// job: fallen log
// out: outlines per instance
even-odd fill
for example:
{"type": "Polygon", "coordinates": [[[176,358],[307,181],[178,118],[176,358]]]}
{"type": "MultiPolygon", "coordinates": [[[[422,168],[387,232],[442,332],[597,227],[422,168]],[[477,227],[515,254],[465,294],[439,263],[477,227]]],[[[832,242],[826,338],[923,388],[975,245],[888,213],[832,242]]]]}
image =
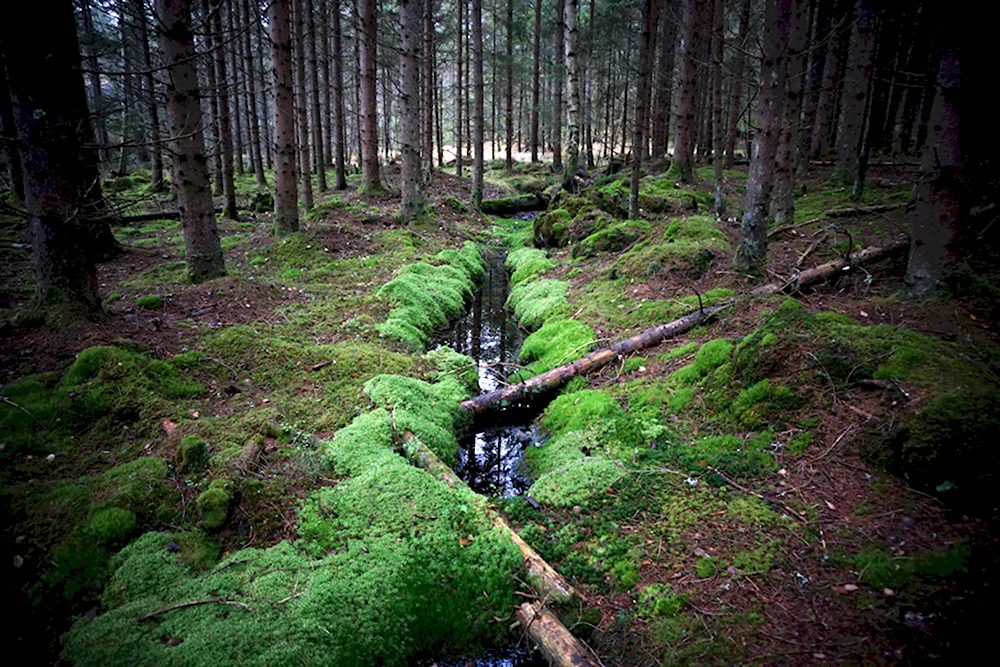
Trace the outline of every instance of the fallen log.
{"type": "Polygon", "coordinates": [[[695,311],[676,320],[663,324],[602,349],[590,353],[579,359],[536,376],[526,381],[468,399],[459,404],[462,409],[478,414],[489,408],[507,406],[535,394],[555,389],[574,377],[594,371],[629,353],[648,348],[687,332],[699,325],[708,322],[720,311],[749,296],[759,296],[793,292],[801,288],[849,271],[854,266],[872,262],[907,249],[910,245],[906,235],[896,237],[882,245],[869,247],[846,258],[841,258],[799,273],[783,284],[770,284],[759,287],[744,295],[695,311]]]}
{"type": "Polygon", "coordinates": [[[859,216],[892,211],[897,209],[904,208],[907,204],[888,204],[884,205],[875,205],[863,207],[850,207],[830,210],[825,212],[825,217],[831,218],[855,217],[859,216]]]}
{"type": "MultiPolygon", "coordinates": [[[[567,603],[575,599],[583,600],[582,596],[550,565],[517,534],[500,514],[488,507],[483,507],[493,524],[506,533],[522,553],[527,580],[541,596],[559,603],[567,603]]],[[[464,482],[425,445],[412,433],[406,432],[404,436],[404,448],[411,462],[427,471],[440,480],[451,486],[466,486],[464,482]]]]}
{"type": "Polygon", "coordinates": [[[510,215],[521,212],[530,211],[537,211],[546,210],[548,203],[547,199],[540,195],[536,194],[522,194],[517,196],[492,199],[483,199],[481,209],[483,213],[497,215],[510,215]]]}
{"type": "MultiPolygon", "coordinates": [[[[165,211],[124,216],[120,216],[111,220],[116,224],[127,224],[160,220],[180,220],[180,211],[175,210],[171,211],[165,211]]],[[[224,211],[220,206],[214,209],[215,214],[220,214],[224,211]]]]}
{"type": "Polygon", "coordinates": [[[555,614],[538,602],[533,603],[523,603],[517,610],[517,619],[524,630],[540,649],[550,665],[558,667],[597,667],[598,663],[592,658],[589,649],[568,631],[555,614]]]}

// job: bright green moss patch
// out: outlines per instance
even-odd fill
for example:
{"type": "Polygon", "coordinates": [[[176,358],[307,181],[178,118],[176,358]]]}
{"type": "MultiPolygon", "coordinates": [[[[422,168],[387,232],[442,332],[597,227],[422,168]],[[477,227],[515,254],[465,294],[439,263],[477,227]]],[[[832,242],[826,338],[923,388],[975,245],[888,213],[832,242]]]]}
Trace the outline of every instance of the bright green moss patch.
{"type": "Polygon", "coordinates": [[[108,507],[97,512],[92,516],[86,527],[86,532],[99,544],[111,544],[120,542],[135,530],[137,523],[135,514],[126,509],[118,507],[108,507]]]}
{"type": "Polygon", "coordinates": [[[569,319],[551,318],[541,328],[527,337],[522,345],[519,358],[524,367],[511,376],[512,381],[519,382],[586,355],[596,340],[593,330],[578,321],[569,319]]]}
{"type": "Polygon", "coordinates": [[[566,297],[569,287],[569,282],[550,279],[527,281],[513,288],[508,297],[506,304],[514,310],[515,314],[521,325],[529,329],[536,329],[542,326],[548,319],[561,314],[568,314],[568,303],[566,297]]]}
{"type": "Polygon", "coordinates": [[[573,257],[591,257],[599,252],[620,251],[632,244],[645,232],[649,230],[650,224],[641,220],[629,220],[613,223],[597,231],[582,239],[573,249],[573,257]]]}
{"type": "Polygon", "coordinates": [[[529,489],[528,493],[538,501],[556,507],[570,507],[587,504],[593,497],[606,493],[608,488],[625,473],[623,469],[607,458],[586,456],[539,476],[529,489]]]}
{"type": "Polygon", "coordinates": [[[197,506],[201,514],[202,522],[205,528],[210,531],[217,530],[223,526],[228,518],[233,498],[233,483],[225,479],[217,479],[212,481],[208,488],[197,497],[197,506]]]}
{"type": "Polygon", "coordinates": [[[573,216],[570,212],[564,209],[555,209],[544,212],[536,217],[533,224],[533,237],[536,244],[542,247],[560,247],[566,244],[568,237],[567,231],[573,216]]]}
{"type": "Polygon", "coordinates": [[[446,264],[434,265],[423,262],[408,265],[400,269],[396,277],[387,283],[377,292],[377,296],[388,300],[393,307],[387,319],[376,328],[381,334],[416,346],[424,346],[429,339],[429,334],[462,312],[467,302],[471,299],[476,280],[480,280],[485,270],[478,248],[472,242],[466,242],[461,250],[439,255],[438,259],[446,264]]]}
{"type": "Polygon", "coordinates": [[[587,426],[590,422],[608,419],[622,415],[622,411],[615,400],[607,392],[596,390],[585,390],[568,394],[562,394],[549,404],[542,418],[542,425],[555,436],[569,431],[580,430],[587,426]]]}
{"type": "Polygon", "coordinates": [[[449,347],[441,346],[435,349],[426,353],[423,357],[434,365],[436,372],[432,374],[433,379],[440,380],[449,377],[453,377],[463,385],[471,396],[480,392],[478,366],[473,358],[460,354],[449,347]]]}
{"type": "MultiPolygon", "coordinates": [[[[651,176],[641,179],[639,193],[639,206],[643,213],[657,214],[686,211],[697,211],[701,208],[706,209],[712,205],[712,194],[707,192],[680,186],[673,179],[651,176]]],[[[618,217],[624,217],[628,211],[629,187],[628,180],[623,178],[594,188],[591,193],[592,199],[601,209],[618,217]]]]}
{"type": "Polygon", "coordinates": [[[209,456],[209,451],[208,444],[202,439],[192,435],[186,435],[182,440],[178,448],[178,459],[184,472],[194,472],[202,469],[208,464],[209,456]]]}
{"type": "Polygon", "coordinates": [[[544,250],[532,248],[523,248],[510,252],[504,265],[512,271],[510,285],[515,286],[525,281],[533,279],[543,274],[556,265],[554,260],[548,259],[544,250]]]}
{"type": "Polygon", "coordinates": [[[185,261],[178,261],[148,269],[121,283],[121,287],[136,288],[153,287],[159,285],[187,282],[187,270],[185,261]]]}

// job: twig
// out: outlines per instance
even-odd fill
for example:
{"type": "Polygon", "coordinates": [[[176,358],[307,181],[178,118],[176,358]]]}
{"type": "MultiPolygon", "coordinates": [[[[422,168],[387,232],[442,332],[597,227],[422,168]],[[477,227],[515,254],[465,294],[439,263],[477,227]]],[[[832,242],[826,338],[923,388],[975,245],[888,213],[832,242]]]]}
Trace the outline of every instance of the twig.
{"type": "Polygon", "coordinates": [[[823,458],[833,450],[841,441],[845,437],[854,429],[854,425],[852,424],[836,439],[830,447],[812,461],[818,461],[823,458]]]}
{"type": "Polygon", "coordinates": [[[767,237],[771,238],[776,235],[786,231],[816,223],[821,221],[821,218],[814,218],[803,222],[780,226],[768,232],[767,237]]]}
{"type": "Polygon", "coordinates": [[[138,621],[145,621],[174,610],[208,604],[222,604],[240,607],[248,611],[253,612],[253,608],[241,602],[224,598],[212,598],[182,603],[174,605],[158,610],[137,618],[138,621]]]}
{"type": "Polygon", "coordinates": [[[795,263],[796,268],[800,268],[808,257],[815,251],[820,244],[826,240],[828,234],[824,231],[822,235],[813,242],[802,254],[795,263]]]}
{"type": "Polygon", "coordinates": [[[707,469],[717,474],[721,477],[728,483],[737,489],[743,492],[756,497],[768,503],[773,503],[779,505],[788,513],[804,523],[806,523],[806,519],[797,511],[789,507],[781,501],[769,499],[761,494],[743,486],[733,480],[716,468],[712,466],[707,466],[707,469]]]}

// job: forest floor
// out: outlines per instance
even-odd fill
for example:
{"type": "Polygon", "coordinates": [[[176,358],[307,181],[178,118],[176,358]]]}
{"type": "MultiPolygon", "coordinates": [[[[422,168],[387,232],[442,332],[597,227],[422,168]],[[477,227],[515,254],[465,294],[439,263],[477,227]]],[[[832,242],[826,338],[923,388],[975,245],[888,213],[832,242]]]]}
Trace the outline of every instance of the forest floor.
{"type": "MultiPolygon", "coordinates": [[[[918,303],[905,298],[903,255],[791,295],[742,300],[710,324],[570,383],[540,418],[551,439],[528,454],[534,505],[521,497],[491,500],[526,539],[587,598],[563,613],[564,622],[608,665],[699,664],[907,664],[932,662],[971,652],[997,617],[988,586],[996,563],[995,508],[988,486],[994,469],[998,373],[996,267],[992,257],[974,256],[951,293],[918,303]]],[[[255,192],[252,176],[238,179],[242,219],[218,222],[229,276],[196,286],[186,282],[180,223],[162,220],[114,229],[125,252],[98,268],[106,318],[56,329],[4,329],[0,342],[0,473],[6,594],[21,611],[4,629],[12,645],[44,662],[102,662],[63,635],[74,621],[78,630],[121,603],[110,586],[121,548],[146,531],[170,532],[191,571],[213,575],[240,553],[309,539],[316,520],[304,509],[315,491],[343,481],[303,439],[310,433],[325,442],[379,403],[365,383],[384,372],[431,381],[439,376],[421,344],[396,339],[383,325],[396,303],[378,291],[406,266],[469,242],[510,250],[519,319],[531,331],[522,360],[535,373],[748,289],[753,281],[731,271],[743,172],[727,172],[731,218],[710,216],[710,169],[689,186],[655,173],[643,180],[642,221],[623,220],[623,175],[601,176],[578,196],[559,195],[538,220],[503,219],[470,211],[468,181],[438,172],[426,193],[429,212],[417,225],[397,224],[398,194],[319,193],[298,234],[272,237],[269,213],[245,211],[255,192]],[[238,486],[220,521],[212,522],[205,494],[230,477],[238,486]],[[229,473],[252,444],[260,456],[243,478],[229,473]],[[84,349],[112,348],[86,360],[101,368],[78,377],[84,349]],[[541,230],[553,248],[525,252],[541,230]],[[188,457],[204,445],[200,470],[188,457]]],[[[912,168],[875,166],[863,202],[855,202],[818,167],[803,176],[794,224],[771,235],[767,278],[772,281],[905,232],[912,168]]],[[[30,301],[33,284],[24,222],[3,217],[0,319],[30,301]]],[[[555,178],[546,168],[523,165],[505,175],[501,163],[487,173],[488,197],[549,188],[555,178]]],[[[120,202],[142,195],[142,176],[116,182],[120,202]]],[[[171,648],[186,639],[180,631],[167,630],[156,640],[171,648]]],[[[500,631],[509,623],[509,609],[490,611],[500,631]]]]}

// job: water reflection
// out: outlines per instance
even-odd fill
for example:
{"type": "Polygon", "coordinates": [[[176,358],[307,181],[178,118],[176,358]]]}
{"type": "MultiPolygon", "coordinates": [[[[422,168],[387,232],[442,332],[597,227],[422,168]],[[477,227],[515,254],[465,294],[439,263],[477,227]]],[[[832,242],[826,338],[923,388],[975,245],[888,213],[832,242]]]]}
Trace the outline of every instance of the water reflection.
{"type": "MultiPolygon", "coordinates": [[[[480,388],[481,392],[493,391],[504,385],[507,376],[517,368],[517,358],[524,336],[505,304],[509,291],[508,276],[503,264],[505,256],[501,252],[487,251],[487,274],[468,311],[448,328],[439,333],[437,341],[473,358],[477,362],[480,388]]],[[[538,435],[534,428],[520,425],[529,423],[535,414],[499,413],[488,416],[489,423],[477,424],[461,438],[457,472],[473,490],[486,495],[507,496],[522,494],[530,485],[530,480],[522,467],[522,451],[538,441],[538,435]]]]}

